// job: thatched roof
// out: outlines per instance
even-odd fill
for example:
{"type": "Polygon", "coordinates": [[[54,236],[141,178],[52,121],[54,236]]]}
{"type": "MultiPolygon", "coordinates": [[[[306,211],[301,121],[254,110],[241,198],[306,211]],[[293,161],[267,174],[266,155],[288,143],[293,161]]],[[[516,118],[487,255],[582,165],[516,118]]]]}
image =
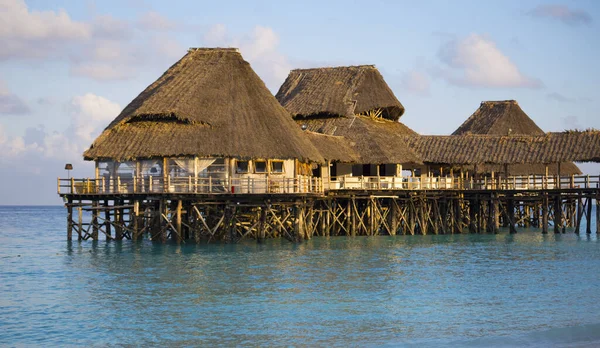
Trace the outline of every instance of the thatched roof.
{"type": "Polygon", "coordinates": [[[549,133],[545,135],[535,136],[527,136],[523,135],[515,136],[477,135],[451,136],[411,136],[405,137],[405,141],[419,154],[424,162],[431,163],[456,165],[493,164],[553,164],[561,162],[600,162],[600,132],[596,131],[579,132],[549,133]]]}
{"type": "Polygon", "coordinates": [[[536,125],[534,121],[523,111],[515,100],[508,100],[504,101],[483,101],[480,106],[452,135],[475,134],[506,135],[544,135],[544,131],[536,125]]]}
{"type": "Polygon", "coordinates": [[[404,108],[395,96],[377,69],[372,65],[306,69],[292,70],[276,95],[277,100],[295,117],[306,117],[327,115],[332,116],[344,116],[348,117],[381,109],[384,118],[397,121],[404,112],[404,108]]]}
{"type": "Polygon", "coordinates": [[[298,124],[306,126],[308,134],[315,133],[309,138],[327,160],[342,162],[377,164],[394,163],[422,163],[419,157],[405,142],[404,137],[418,135],[413,131],[399,122],[379,118],[375,119],[367,116],[355,116],[348,118],[320,118],[298,119],[298,124]],[[334,143],[321,140],[327,136],[334,136],[339,139],[334,143]],[[330,146],[339,146],[339,150],[331,150],[330,146]]]}
{"type": "MultiPolygon", "coordinates": [[[[521,108],[516,100],[507,100],[503,101],[483,101],[480,106],[452,135],[476,134],[499,135],[525,135],[540,136],[546,134],[521,108]]],[[[545,174],[545,164],[534,164],[527,165],[514,165],[509,168],[509,172],[514,175],[537,174],[545,174]]],[[[573,163],[566,162],[561,164],[561,173],[566,174],[580,174],[581,172],[577,166],[573,163]]],[[[491,166],[485,166],[479,169],[483,172],[497,171],[497,167],[491,166]]],[[[551,166],[550,173],[554,171],[555,166],[551,166]]]]}
{"type": "Polygon", "coordinates": [[[120,160],[137,158],[196,155],[202,157],[222,156],[241,158],[275,158],[322,162],[323,158],[286,111],[273,96],[259,77],[236,49],[201,48],[191,50],[130,103],[104,131],[84,154],[85,159],[111,158],[120,160]]]}

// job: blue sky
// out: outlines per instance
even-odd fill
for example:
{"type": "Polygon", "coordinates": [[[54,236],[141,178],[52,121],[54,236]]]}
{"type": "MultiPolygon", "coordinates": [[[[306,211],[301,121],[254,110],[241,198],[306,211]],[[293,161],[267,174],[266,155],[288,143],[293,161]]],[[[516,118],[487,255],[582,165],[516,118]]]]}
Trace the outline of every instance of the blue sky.
{"type": "MultiPolygon", "coordinates": [[[[263,1],[150,1],[146,0],[92,1],[0,0],[0,166],[0,204],[60,204],[55,192],[56,176],[64,176],[64,162],[73,163],[77,177],[93,175],[92,165],[82,160],[81,153],[120,110],[191,47],[212,46],[237,46],[274,94],[291,68],[363,64],[375,64],[407,110],[401,121],[422,134],[450,134],[485,100],[515,99],[537,124],[546,131],[591,127],[600,128],[598,84],[600,73],[597,62],[600,55],[600,1],[549,2],[534,1],[305,1],[292,3],[263,1]]],[[[600,172],[599,165],[583,165],[583,169],[592,174],[600,172]]]]}

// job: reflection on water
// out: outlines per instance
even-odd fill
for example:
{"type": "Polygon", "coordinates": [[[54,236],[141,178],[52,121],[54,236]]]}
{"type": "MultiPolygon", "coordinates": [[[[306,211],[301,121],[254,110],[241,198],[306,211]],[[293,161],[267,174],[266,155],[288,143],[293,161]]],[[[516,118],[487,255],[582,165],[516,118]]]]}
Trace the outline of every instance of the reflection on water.
{"type": "Polygon", "coordinates": [[[0,208],[0,343],[99,345],[121,344],[186,345],[328,345],[441,345],[456,346],[529,345],[543,341],[544,345],[600,344],[600,248],[596,235],[547,234],[532,231],[516,234],[329,238],[317,238],[298,245],[282,240],[270,240],[264,244],[249,242],[232,245],[186,245],[121,242],[64,242],[64,211],[59,208],[0,208]]]}

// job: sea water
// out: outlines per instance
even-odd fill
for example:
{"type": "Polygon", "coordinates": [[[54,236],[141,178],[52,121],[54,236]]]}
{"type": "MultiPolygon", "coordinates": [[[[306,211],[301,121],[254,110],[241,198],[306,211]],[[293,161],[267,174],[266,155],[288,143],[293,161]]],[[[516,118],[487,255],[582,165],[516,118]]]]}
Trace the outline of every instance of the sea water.
{"type": "Polygon", "coordinates": [[[600,346],[600,242],[595,234],[543,234],[533,230],[521,230],[517,233],[374,237],[343,237],[317,238],[295,245],[285,240],[269,240],[263,244],[248,241],[232,245],[160,244],[145,240],[138,242],[66,242],[66,210],[61,207],[0,207],[0,345],[75,346],[145,345],[176,346],[482,346],[556,346],[600,346]]]}

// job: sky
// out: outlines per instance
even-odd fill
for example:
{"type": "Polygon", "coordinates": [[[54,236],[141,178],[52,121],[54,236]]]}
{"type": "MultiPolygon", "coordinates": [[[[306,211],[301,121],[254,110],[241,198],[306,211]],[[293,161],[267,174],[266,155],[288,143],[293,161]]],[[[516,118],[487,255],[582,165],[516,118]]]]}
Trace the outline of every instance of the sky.
{"type": "MultiPolygon", "coordinates": [[[[600,128],[599,106],[600,2],[594,0],[554,2],[538,1],[375,1],[192,1],[108,0],[96,1],[0,0],[0,205],[61,204],[56,192],[56,177],[66,177],[65,163],[73,163],[72,177],[93,177],[93,163],[83,161],[82,153],[126,105],[192,47],[237,47],[274,95],[292,68],[375,64],[407,111],[400,121],[422,134],[450,134],[478,108],[481,101],[515,99],[526,113],[545,131],[572,129],[600,128]]],[[[599,175],[600,164],[580,165],[587,174],[599,175]]]]}

